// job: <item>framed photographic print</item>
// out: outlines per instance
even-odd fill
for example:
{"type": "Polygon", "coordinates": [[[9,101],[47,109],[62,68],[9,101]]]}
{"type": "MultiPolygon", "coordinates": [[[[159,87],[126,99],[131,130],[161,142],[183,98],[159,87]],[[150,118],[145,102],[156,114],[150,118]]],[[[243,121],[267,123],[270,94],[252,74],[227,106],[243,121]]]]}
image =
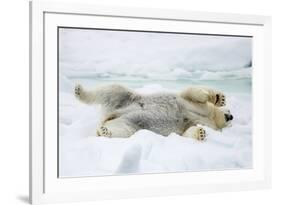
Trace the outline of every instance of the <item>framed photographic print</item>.
{"type": "Polygon", "coordinates": [[[271,68],[271,18],[262,16],[149,9],[125,8],[111,8],[92,5],[42,2],[30,3],[30,154],[30,198],[32,204],[59,202],[169,195],[255,189],[271,187],[271,86],[270,82],[271,68]]]}

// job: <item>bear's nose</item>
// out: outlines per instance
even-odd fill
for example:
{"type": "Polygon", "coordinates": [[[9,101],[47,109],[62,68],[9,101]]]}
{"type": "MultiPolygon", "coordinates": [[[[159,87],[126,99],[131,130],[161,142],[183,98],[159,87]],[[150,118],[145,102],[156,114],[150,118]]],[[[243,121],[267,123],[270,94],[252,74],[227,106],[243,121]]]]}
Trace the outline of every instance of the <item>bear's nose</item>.
{"type": "Polygon", "coordinates": [[[233,120],[233,115],[229,114],[225,114],[225,120],[228,121],[233,120]]]}

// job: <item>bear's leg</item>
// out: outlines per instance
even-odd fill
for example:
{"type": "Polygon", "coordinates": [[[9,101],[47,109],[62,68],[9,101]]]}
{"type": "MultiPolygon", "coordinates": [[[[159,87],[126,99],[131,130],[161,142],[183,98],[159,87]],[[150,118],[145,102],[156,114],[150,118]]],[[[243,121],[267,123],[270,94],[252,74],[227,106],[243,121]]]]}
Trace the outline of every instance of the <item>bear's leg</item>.
{"type": "Polygon", "coordinates": [[[209,94],[206,90],[199,87],[189,87],[180,93],[180,96],[185,99],[190,101],[202,103],[206,103],[207,102],[209,98],[209,94]]]}
{"type": "Polygon", "coordinates": [[[192,126],[186,130],[182,135],[184,137],[188,137],[196,139],[200,141],[204,141],[206,137],[206,133],[204,129],[200,127],[196,126],[192,126]]]}
{"type": "Polygon", "coordinates": [[[118,109],[123,107],[129,104],[135,100],[140,98],[141,97],[132,91],[120,85],[118,85],[112,84],[114,85],[109,85],[99,86],[91,90],[87,91],[80,85],[75,86],[75,96],[81,101],[87,104],[94,104],[92,103],[104,105],[106,107],[110,110],[118,109]]]}
{"type": "Polygon", "coordinates": [[[208,93],[208,97],[209,95],[208,101],[219,107],[225,106],[226,104],[226,100],[225,95],[221,92],[214,89],[208,88],[202,88],[205,89],[208,93]]]}
{"type": "Polygon", "coordinates": [[[97,135],[100,136],[108,137],[113,138],[125,138],[129,137],[134,134],[137,130],[134,127],[130,126],[128,122],[121,118],[117,118],[117,119],[107,121],[102,124],[97,130],[97,135]]]}
{"type": "Polygon", "coordinates": [[[222,93],[216,90],[210,88],[202,87],[189,87],[182,92],[181,91],[180,96],[187,100],[195,102],[204,103],[205,103],[208,101],[212,103],[217,106],[224,106],[226,101],[225,99],[225,95],[222,93]]]}
{"type": "Polygon", "coordinates": [[[76,98],[80,100],[80,101],[85,103],[88,104],[94,103],[95,99],[95,94],[89,92],[84,90],[84,87],[83,89],[82,85],[79,84],[75,86],[75,88],[74,93],[76,98]]]}

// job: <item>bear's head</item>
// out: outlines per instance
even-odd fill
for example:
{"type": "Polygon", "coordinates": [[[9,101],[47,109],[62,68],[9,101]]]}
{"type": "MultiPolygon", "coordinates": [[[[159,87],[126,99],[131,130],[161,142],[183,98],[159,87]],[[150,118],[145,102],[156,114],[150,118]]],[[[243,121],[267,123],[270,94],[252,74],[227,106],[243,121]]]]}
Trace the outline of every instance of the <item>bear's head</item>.
{"type": "Polygon", "coordinates": [[[220,129],[231,126],[231,123],[234,118],[232,114],[229,112],[231,111],[223,107],[219,107],[221,108],[215,109],[214,116],[214,120],[216,125],[218,129],[220,129]]]}

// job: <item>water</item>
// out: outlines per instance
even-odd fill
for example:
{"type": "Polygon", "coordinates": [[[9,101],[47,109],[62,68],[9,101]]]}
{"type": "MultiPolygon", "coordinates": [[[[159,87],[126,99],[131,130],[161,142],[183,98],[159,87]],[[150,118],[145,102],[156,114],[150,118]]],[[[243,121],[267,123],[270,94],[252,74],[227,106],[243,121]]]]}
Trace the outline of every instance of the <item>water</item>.
{"type": "Polygon", "coordinates": [[[224,92],[237,93],[251,93],[252,85],[252,81],[250,78],[240,79],[215,80],[196,80],[186,79],[170,80],[152,79],[118,78],[105,78],[85,77],[73,78],[73,77],[69,79],[75,83],[80,83],[87,87],[94,87],[101,84],[107,84],[114,83],[121,84],[134,89],[142,87],[146,85],[155,84],[160,85],[164,88],[179,90],[181,90],[191,85],[201,85],[211,87],[220,90],[224,92]]]}

